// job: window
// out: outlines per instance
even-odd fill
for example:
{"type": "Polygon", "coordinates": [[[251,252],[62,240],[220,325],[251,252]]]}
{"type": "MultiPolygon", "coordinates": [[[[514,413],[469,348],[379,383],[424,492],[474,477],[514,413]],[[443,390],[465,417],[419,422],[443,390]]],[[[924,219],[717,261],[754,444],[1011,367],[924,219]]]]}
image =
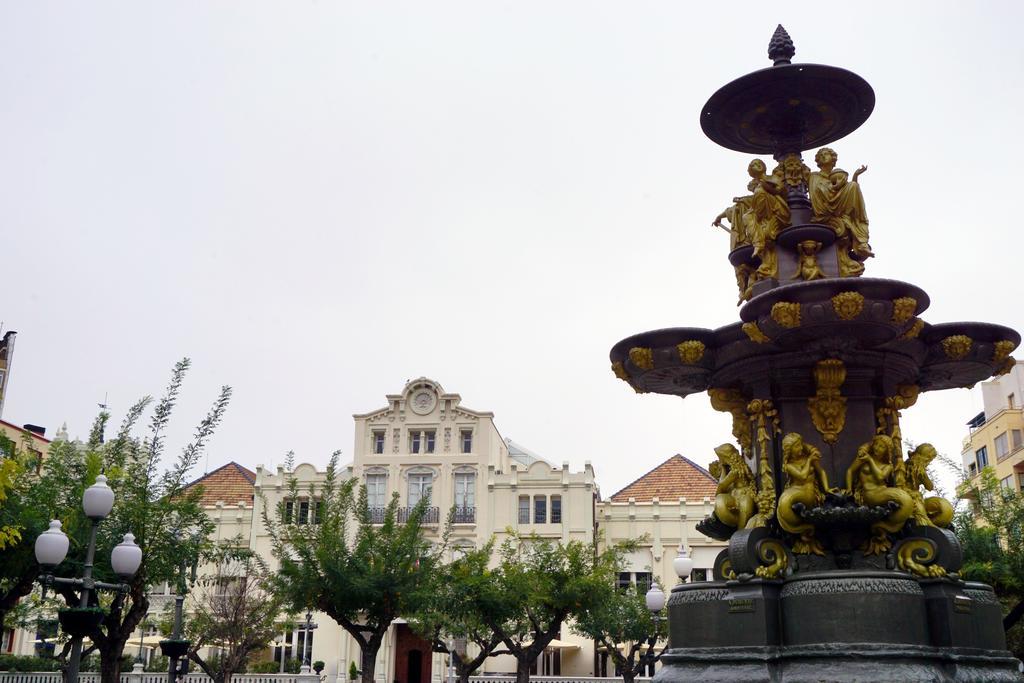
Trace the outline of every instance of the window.
{"type": "Polygon", "coordinates": [[[560,524],[562,521],[561,498],[557,495],[551,496],[550,521],[554,524],[560,524]]]}
{"type": "Polygon", "coordinates": [[[455,508],[464,509],[475,507],[475,474],[471,473],[455,473],[455,508]]]}
{"type": "Polygon", "coordinates": [[[378,454],[384,454],[384,446],[385,432],[382,430],[375,430],[373,433],[373,453],[378,454]]]}
{"type": "Polygon", "coordinates": [[[373,508],[384,508],[386,505],[385,499],[386,489],[386,474],[377,473],[366,475],[366,485],[367,491],[368,507],[373,508]]]}
{"type": "Polygon", "coordinates": [[[294,505],[294,501],[287,501],[285,504],[284,522],[289,524],[293,523],[294,505]]]}
{"type": "Polygon", "coordinates": [[[1001,459],[1007,455],[1009,451],[1008,442],[1008,436],[1006,432],[1003,432],[995,438],[994,442],[997,459],[1001,459]]]}
{"type": "Polygon", "coordinates": [[[630,572],[619,572],[617,581],[616,585],[619,590],[626,590],[631,584],[632,576],[630,572]]]}
{"type": "Polygon", "coordinates": [[[635,575],[638,592],[645,593],[651,588],[652,582],[652,572],[637,572],[635,575]]]}
{"type": "Polygon", "coordinates": [[[415,431],[417,432],[410,432],[410,453],[416,454],[420,452],[421,440],[421,432],[415,431]]]}
{"type": "Polygon", "coordinates": [[[432,483],[433,475],[429,473],[417,473],[409,475],[408,501],[407,503],[410,507],[415,506],[423,497],[429,500],[432,490],[432,483]]]}
{"type": "Polygon", "coordinates": [[[1018,478],[1018,484],[1021,491],[1024,492],[1024,473],[1017,474],[1018,478]]]}
{"type": "Polygon", "coordinates": [[[696,568],[691,571],[691,576],[690,578],[691,582],[706,581],[708,580],[708,570],[705,568],[696,568]]]}
{"type": "Polygon", "coordinates": [[[534,524],[541,524],[546,523],[547,511],[547,500],[546,496],[535,496],[534,501],[534,524]]]}
{"type": "Polygon", "coordinates": [[[324,510],[324,504],[323,500],[315,500],[314,511],[313,524],[320,524],[322,521],[324,510]]]}
{"type": "Polygon", "coordinates": [[[472,452],[472,430],[468,429],[460,430],[461,452],[467,454],[472,452]]]}
{"type": "Polygon", "coordinates": [[[1012,449],[1016,450],[1024,446],[1024,438],[1022,438],[1022,430],[1017,429],[1013,429],[1011,432],[1011,441],[1012,449]]]}
{"type": "Polygon", "coordinates": [[[975,476],[978,472],[976,463],[972,462],[973,463],[969,463],[969,465],[968,472],[971,477],[975,476]]]}
{"type": "Polygon", "coordinates": [[[310,504],[308,500],[300,500],[298,506],[298,511],[297,524],[308,524],[309,520],[309,512],[310,504]]]}
{"type": "Polygon", "coordinates": [[[976,451],[976,458],[977,468],[979,471],[988,465],[987,452],[987,447],[982,447],[976,451]]]}
{"type": "Polygon", "coordinates": [[[1001,487],[1005,490],[1008,491],[1012,490],[1013,485],[1012,481],[1013,477],[1011,475],[1002,479],[1000,482],[1001,487]]]}
{"type": "Polygon", "coordinates": [[[528,496],[519,496],[518,513],[518,524],[530,524],[530,500],[528,496]]]}
{"type": "Polygon", "coordinates": [[[428,453],[435,453],[435,431],[431,430],[424,432],[425,452],[428,453]]]}

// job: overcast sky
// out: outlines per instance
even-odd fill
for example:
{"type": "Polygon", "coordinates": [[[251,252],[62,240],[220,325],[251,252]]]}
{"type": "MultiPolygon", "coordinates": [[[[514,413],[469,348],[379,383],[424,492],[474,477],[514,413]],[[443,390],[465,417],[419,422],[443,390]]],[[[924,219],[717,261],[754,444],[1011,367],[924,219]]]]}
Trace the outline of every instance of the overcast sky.
{"type": "MultiPolygon", "coordinates": [[[[471,408],[493,411],[499,431],[556,463],[592,461],[606,497],[676,452],[704,464],[730,435],[730,417],[711,411],[706,397],[637,396],[609,370],[608,349],[635,332],[669,326],[718,327],[738,317],[726,234],[708,224],[745,187],[748,156],[719,148],[704,137],[697,122],[701,106],[721,84],[768,64],[765,46],[780,21],[798,46],[795,60],[843,66],[872,84],[878,103],[866,125],[833,145],[845,170],[868,164],[862,180],[876,258],[867,263],[867,276],[904,279],[930,292],[929,322],[984,320],[1024,329],[1018,298],[1023,142],[1024,3],[820,3],[546,2],[34,2],[0,4],[0,211],[6,284],[0,314],[4,328],[19,331],[4,418],[83,436],[105,395],[117,421],[140,394],[160,394],[174,361],[187,354],[194,362],[176,417],[171,444],[182,445],[223,383],[235,388],[234,400],[210,448],[209,469],[234,459],[248,467],[280,462],[286,450],[321,466],[335,448],[352,457],[352,414],[379,408],[412,377],[433,377],[471,408]]],[[[958,457],[967,419],[981,410],[980,390],[926,394],[905,417],[904,434],[958,457]]]]}

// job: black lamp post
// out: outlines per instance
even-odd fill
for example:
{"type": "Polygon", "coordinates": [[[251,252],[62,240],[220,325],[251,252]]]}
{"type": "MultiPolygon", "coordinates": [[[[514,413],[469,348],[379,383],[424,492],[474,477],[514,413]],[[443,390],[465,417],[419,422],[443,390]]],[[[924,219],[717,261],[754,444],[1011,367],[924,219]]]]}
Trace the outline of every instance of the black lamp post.
{"type": "Polygon", "coordinates": [[[312,631],[319,626],[312,621],[312,612],[307,610],[305,623],[303,624],[304,630],[303,657],[303,661],[300,672],[302,674],[309,674],[311,671],[311,641],[312,631]]]}
{"type": "MultiPolygon", "coordinates": [[[[174,683],[179,676],[184,677],[188,672],[188,660],[186,656],[191,643],[186,639],[182,638],[182,627],[183,605],[187,591],[186,584],[186,573],[188,566],[187,554],[182,553],[179,565],[179,579],[175,599],[175,610],[171,638],[160,641],[161,653],[169,658],[168,673],[168,683],[174,683]]],[[[191,578],[194,583],[196,576],[198,560],[192,565],[191,578]]]]}
{"type": "Polygon", "coordinates": [[[650,637],[648,651],[645,658],[653,661],[654,653],[659,632],[660,614],[666,603],[666,595],[657,583],[655,581],[644,597],[648,609],[652,614],[654,626],[654,634],[650,637]]]}
{"type": "MultiPolygon", "coordinates": [[[[59,621],[63,629],[72,636],[72,651],[68,666],[68,683],[78,683],[82,649],[82,639],[101,623],[105,615],[99,607],[90,607],[93,591],[107,590],[126,593],[129,589],[128,584],[95,581],[92,577],[95,556],[97,532],[100,522],[110,514],[114,501],[114,493],[107,484],[107,478],[102,473],[83,495],[83,511],[92,522],[82,578],[57,577],[50,572],[66,558],[70,541],[61,528],[60,520],[52,520],[47,531],[37,537],[34,548],[36,559],[45,572],[39,577],[45,591],[47,587],[55,585],[71,586],[80,590],[79,607],[58,610],[59,621]]],[[[115,574],[123,580],[128,580],[137,572],[142,560],[142,552],[131,533],[127,533],[111,553],[111,566],[115,574]]]]}

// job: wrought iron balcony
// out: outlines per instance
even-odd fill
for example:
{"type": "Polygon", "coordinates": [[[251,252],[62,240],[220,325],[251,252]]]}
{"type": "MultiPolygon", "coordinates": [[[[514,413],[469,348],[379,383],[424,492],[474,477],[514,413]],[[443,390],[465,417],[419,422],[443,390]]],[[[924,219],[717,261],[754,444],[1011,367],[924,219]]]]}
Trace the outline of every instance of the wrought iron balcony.
{"type": "Polygon", "coordinates": [[[455,507],[454,512],[454,523],[459,524],[475,524],[475,506],[466,506],[464,507],[455,507]]]}
{"type": "Polygon", "coordinates": [[[381,524],[383,523],[387,507],[370,507],[368,508],[370,523],[373,524],[381,524]]]}
{"type": "MultiPolygon", "coordinates": [[[[421,520],[423,524],[437,524],[439,520],[439,507],[427,507],[421,520]]],[[[415,506],[406,506],[398,508],[398,522],[403,523],[408,521],[415,506]]]]}

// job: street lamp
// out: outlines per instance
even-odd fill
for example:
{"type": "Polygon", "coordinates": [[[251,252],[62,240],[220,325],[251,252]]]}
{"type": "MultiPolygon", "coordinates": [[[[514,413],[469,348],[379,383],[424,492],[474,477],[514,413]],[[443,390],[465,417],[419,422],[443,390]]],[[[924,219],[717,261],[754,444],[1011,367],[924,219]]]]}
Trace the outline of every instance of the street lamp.
{"type": "MultiPolygon", "coordinates": [[[[188,674],[188,660],[186,656],[191,643],[187,639],[182,639],[182,621],[183,605],[187,591],[186,584],[186,573],[188,562],[187,552],[180,552],[179,579],[175,598],[174,619],[170,638],[160,641],[161,653],[168,658],[168,683],[175,683],[176,678],[188,674]]],[[[191,577],[193,584],[196,578],[198,557],[192,565],[191,577]]],[[[175,532],[175,541],[180,544],[182,540],[181,532],[175,532]]]]}
{"type": "Polygon", "coordinates": [[[305,633],[303,647],[303,662],[300,670],[300,674],[309,674],[311,670],[311,641],[312,631],[319,626],[312,622],[312,611],[307,611],[304,625],[305,633]]]}
{"type": "Polygon", "coordinates": [[[656,581],[654,582],[649,590],[645,595],[645,600],[647,608],[652,614],[654,625],[654,632],[649,641],[649,646],[647,656],[649,658],[653,658],[659,631],[660,613],[664,607],[666,602],[666,595],[656,581]]]}
{"type": "Polygon", "coordinates": [[[693,568],[693,561],[688,555],[684,544],[681,541],[678,552],[677,557],[673,559],[673,568],[675,572],[680,579],[681,583],[685,583],[687,579],[690,575],[693,568]]]}
{"type": "MultiPolygon", "coordinates": [[[[72,651],[68,666],[68,683],[78,683],[83,638],[99,625],[104,616],[102,609],[89,607],[92,591],[106,590],[127,593],[130,587],[125,583],[108,583],[96,581],[92,578],[98,526],[111,512],[114,501],[114,493],[107,484],[107,478],[102,474],[97,476],[96,482],[85,490],[82,501],[83,511],[92,522],[82,578],[55,577],[52,572],[66,557],[69,547],[69,539],[61,529],[60,521],[52,519],[48,529],[37,537],[34,548],[36,559],[45,572],[39,577],[45,593],[47,587],[55,585],[71,586],[80,590],[79,607],[59,610],[58,615],[62,628],[72,636],[72,651]]],[[[131,533],[125,533],[122,542],[113,549],[111,556],[111,566],[118,578],[125,582],[135,575],[142,561],[142,552],[131,533]]]]}

